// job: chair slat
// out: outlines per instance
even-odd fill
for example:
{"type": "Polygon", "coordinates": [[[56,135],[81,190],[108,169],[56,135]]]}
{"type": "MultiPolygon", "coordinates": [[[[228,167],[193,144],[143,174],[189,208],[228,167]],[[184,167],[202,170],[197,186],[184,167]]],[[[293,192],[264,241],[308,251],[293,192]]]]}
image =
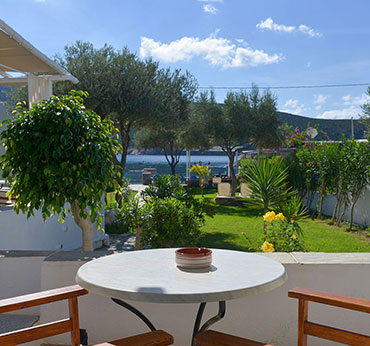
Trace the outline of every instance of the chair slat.
{"type": "Polygon", "coordinates": [[[204,332],[199,334],[195,338],[195,344],[198,346],[274,346],[269,344],[259,342],[244,338],[239,337],[224,333],[212,330],[208,330],[204,332]]]}
{"type": "Polygon", "coordinates": [[[55,322],[47,323],[40,326],[35,326],[11,332],[0,334],[0,346],[13,346],[47,337],[69,332],[72,330],[72,323],[70,319],[66,319],[55,322]]]}
{"type": "Polygon", "coordinates": [[[308,335],[314,336],[333,341],[342,343],[344,344],[358,346],[358,345],[365,346],[370,346],[370,336],[356,333],[331,327],[318,324],[310,322],[305,322],[304,327],[305,333],[308,335]]]}
{"type": "Polygon", "coordinates": [[[296,298],[309,301],[340,307],[352,310],[370,313],[370,301],[365,299],[350,297],[324,292],[302,288],[296,288],[289,291],[288,296],[292,298],[296,298]]]}
{"type": "Polygon", "coordinates": [[[174,341],[173,337],[169,334],[162,330],[158,330],[146,333],[113,341],[99,344],[93,346],[163,346],[172,345],[174,341]]]}
{"type": "Polygon", "coordinates": [[[83,295],[87,294],[89,292],[78,285],[71,286],[40,292],[6,299],[0,300],[0,313],[18,310],[30,307],[35,306],[41,305],[53,302],[83,295]]]}

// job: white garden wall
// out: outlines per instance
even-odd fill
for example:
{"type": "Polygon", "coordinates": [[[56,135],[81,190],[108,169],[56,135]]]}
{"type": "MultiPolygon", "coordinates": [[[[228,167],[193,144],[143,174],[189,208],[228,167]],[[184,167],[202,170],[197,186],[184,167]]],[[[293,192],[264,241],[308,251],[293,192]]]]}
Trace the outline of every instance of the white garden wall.
{"type": "MultiPolygon", "coordinates": [[[[12,207],[0,207],[0,250],[53,250],[51,251],[60,250],[64,251],[76,249],[82,247],[82,232],[75,222],[71,214],[67,217],[64,223],[58,221],[58,216],[51,217],[44,221],[40,212],[35,211],[35,215],[27,219],[26,215],[21,213],[17,215],[12,207]]],[[[102,242],[109,237],[104,234],[102,230],[97,230],[95,225],[94,230],[94,242],[95,248],[102,246],[102,242]]]]}
{"type": "MultiPolygon", "coordinates": [[[[367,186],[362,193],[360,198],[355,206],[354,215],[354,223],[361,226],[368,227],[370,224],[370,215],[369,211],[370,205],[370,186],[367,186]]],[[[336,196],[332,195],[327,195],[324,201],[323,210],[324,215],[331,217],[333,213],[335,206],[336,200],[336,196]]],[[[314,200],[311,207],[315,209],[319,197],[319,193],[316,193],[314,200]]],[[[344,220],[350,221],[350,209],[348,206],[348,209],[344,216],[344,220]]]]}

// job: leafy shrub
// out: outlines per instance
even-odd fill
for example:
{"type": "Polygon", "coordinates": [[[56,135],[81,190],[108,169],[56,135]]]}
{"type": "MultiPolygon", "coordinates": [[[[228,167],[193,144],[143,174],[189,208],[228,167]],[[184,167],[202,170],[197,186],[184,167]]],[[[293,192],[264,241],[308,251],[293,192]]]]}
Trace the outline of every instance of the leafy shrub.
{"type": "Polygon", "coordinates": [[[144,216],[146,211],[143,207],[143,203],[140,203],[140,200],[134,196],[131,196],[126,202],[122,203],[121,208],[117,212],[116,218],[116,222],[121,228],[123,233],[126,232],[130,232],[135,233],[138,226],[144,224],[145,224],[144,216]]]}
{"type": "Polygon", "coordinates": [[[151,199],[157,199],[174,198],[184,203],[188,208],[192,208],[196,216],[200,221],[204,222],[204,215],[213,216],[213,207],[208,199],[196,199],[192,194],[191,189],[184,189],[181,185],[181,179],[179,176],[167,175],[162,176],[157,176],[155,180],[150,183],[148,187],[142,192],[142,196],[145,201],[149,201],[151,199]]]}
{"type": "Polygon", "coordinates": [[[70,203],[73,216],[75,221],[83,231],[83,250],[93,250],[92,238],[93,232],[92,222],[96,222],[99,228],[102,221],[102,196],[109,185],[120,188],[115,180],[116,169],[111,157],[115,155],[120,147],[118,140],[112,139],[111,134],[116,130],[110,120],[102,120],[96,113],[85,108],[84,100],[89,94],[81,91],[71,91],[69,95],[59,96],[53,96],[49,99],[33,105],[30,110],[25,110],[19,104],[14,112],[14,119],[4,121],[8,126],[1,134],[1,142],[7,150],[0,157],[0,166],[2,170],[2,176],[12,184],[10,193],[17,195],[14,207],[15,213],[23,212],[29,217],[34,214],[34,210],[40,210],[44,219],[57,214],[63,221],[67,216],[66,204],[70,203]]]}
{"type": "Polygon", "coordinates": [[[158,176],[142,193],[143,200],[133,197],[123,203],[117,215],[117,222],[121,225],[122,229],[135,233],[140,233],[140,246],[154,247],[152,248],[173,246],[177,247],[184,246],[196,246],[198,240],[200,236],[201,227],[204,223],[204,216],[206,212],[210,216],[212,209],[208,199],[195,199],[190,190],[186,190],[181,186],[179,176],[158,176]]]}
{"type": "Polygon", "coordinates": [[[148,198],[158,198],[163,199],[167,197],[176,197],[183,189],[181,185],[181,177],[177,175],[158,175],[141,194],[145,201],[148,198]]]}
{"type": "Polygon", "coordinates": [[[166,198],[164,199],[152,199],[148,201],[144,208],[146,213],[145,218],[145,223],[142,240],[144,245],[149,245],[154,248],[163,247],[172,247],[195,246],[200,238],[200,229],[203,223],[197,216],[193,209],[194,208],[189,208],[182,202],[174,198],[166,198]]]}
{"type": "Polygon", "coordinates": [[[307,217],[308,213],[308,209],[303,205],[300,197],[297,193],[297,195],[293,196],[288,200],[274,208],[275,213],[285,215],[285,219],[289,224],[293,224],[295,231],[298,235],[302,235],[302,231],[300,226],[298,222],[302,220],[307,217]]]}

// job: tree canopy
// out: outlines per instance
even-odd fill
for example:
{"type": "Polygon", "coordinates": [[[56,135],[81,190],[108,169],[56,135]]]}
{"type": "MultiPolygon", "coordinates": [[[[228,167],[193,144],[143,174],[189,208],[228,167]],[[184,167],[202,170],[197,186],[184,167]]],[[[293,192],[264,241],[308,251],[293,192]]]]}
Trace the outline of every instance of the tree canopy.
{"type": "Polygon", "coordinates": [[[190,124],[189,120],[191,112],[191,106],[197,87],[197,83],[193,76],[188,72],[182,74],[180,70],[172,71],[168,70],[161,70],[158,77],[157,90],[160,102],[156,104],[157,108],[155,111],[157,115],[156,121],[145,125],[138,130],[135,135],[135,143],[137,147],[146,149],[155,148],[159,148],[163,150],[166,159],[171,168],[172,174],[175,174],[175,168],[179,161],[181,153],[187,146],[187,140],[190,129],[190,124]]]}
{"type": "MultiPolygon", "coordinates": [[[[369,136],[370,134],[370,101],[366,101],[368,102],[366,103],[361,106],[362,110],[362,113],[360,118],[362,123],[366,126],[366,135],[369,136]]],[[[370,86],[367,91],[367,95],[370,96],[370,86]]]]}

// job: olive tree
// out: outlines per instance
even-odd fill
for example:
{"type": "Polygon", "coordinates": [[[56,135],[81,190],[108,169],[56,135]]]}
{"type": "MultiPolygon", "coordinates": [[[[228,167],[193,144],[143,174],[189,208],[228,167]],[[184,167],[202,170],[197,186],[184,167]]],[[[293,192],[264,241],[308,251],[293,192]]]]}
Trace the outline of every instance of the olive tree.
{"type": "Polygon", "coordinates": [[[209,96],[206,92],[201,94],[196,105],[195,113],[198,120],[198,129],[202,129],[204,135],[208,138],[210,145],[218,145],[228,157],[232,183],[231,184],[231,192],[234,197],[237,184],[237,179],[233,165],[237,151],[252,144],[259,146],[266,146],[275,144],[277,139],[276,134],[277,132],[278,122],[274,120],[276,116],[276,101],[268,91],[264,95],[260,95],[257,87],[254,87],[249,94],[244,92],[229,92],[226,97],[223,105],[217,104],[213,91],[209,96]],[[274,135],[266,135],[267,132],[274,135]]]}
{"type": "Polygon", "coordinates": [[[218,145],[228,157],[232,182],[231,187],[232,196],[234,196],[236,191],[237,181],[235,171],[233,166],[237,150],[250,142],[251,130],[250,126],[252,115],[250,111],[249,103],[247,94],[243,93],[228,93],[223,106],[217,104],[213,93],[211,92],[209,98],[207,93],[202,93],[199,98],[196,107],[196,111],[199,115],[198,118],[200,121],[199,128],[204,128],[204,135],[208,137],[211,145],[218,145]]]}
{"type": "Polygon", "coordinates": [[[168,69],[159,71],[157,83],[158,102],[154,111],[157,114],[155,122],[149,122],[138,130],[135,135],[135,143],[137,147],[145,149],[160,148],[163,152],[167,162],[171,168],[171,174],[175,174],[176,166],[180,160],[180,156],[184,149],[187,149],[187,144],[188,132],[191,131],[190,125],[191,103],[197,89],[197,83],[193,76],[188,72],[182,74],[180,70],[171,71],[168,69]]]}
{"type": "Polygon", "coordinates": [[[3,171],[2,175],[12,184],[10,193],[17,196],[14,207],[16,212],[22,211],[29,217],[34,214],[34,210],[40,210],[44,219],[58,213],[62,222],[67,215],[66,203],[69,203],[75,222],[82,229],[83,251],[93,250],[93,222],[97,223],[98,229],[101,225],[102,219],[101,213],[103,205],[102,197],[107,185],[114,185],[115,167],[112,161],[112,157],[118,150],[119,142],[110,135],[114,129],[112,122],[108,120],[103,120],[94,112],[85,108],[83,101],[87,94],[81,91],[77,92],[73,91],[67,96],[52,96],[49,100],[45,100],[38,104],[34,104],[30,110],[25,110],[19,105],[15,112],[13,120],[6,120],[7,127],[1,134],[1,143],[6,147],[6,152],[0,156],[0,166],[3,171]]]}

